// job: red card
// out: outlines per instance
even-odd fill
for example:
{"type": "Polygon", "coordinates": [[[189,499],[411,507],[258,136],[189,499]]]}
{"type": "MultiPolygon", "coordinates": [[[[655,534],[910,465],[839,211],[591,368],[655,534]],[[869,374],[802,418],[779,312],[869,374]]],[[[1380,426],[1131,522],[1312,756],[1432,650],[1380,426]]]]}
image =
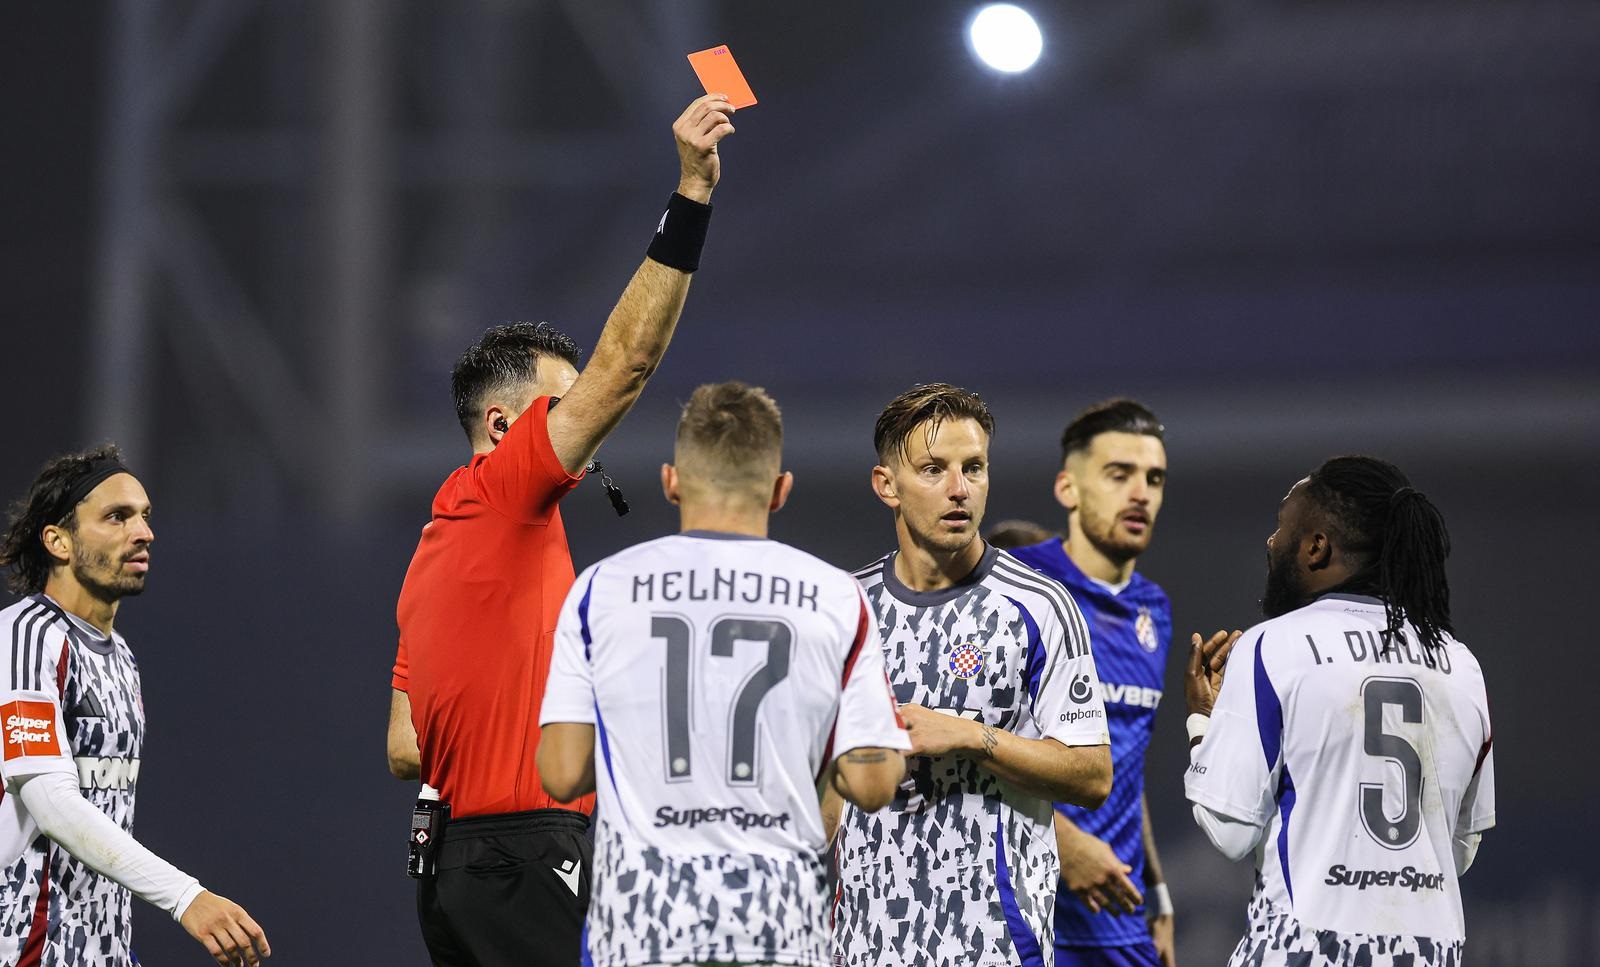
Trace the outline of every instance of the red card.
{"type": "Polygon", "coordinates": [[[757,99],[726,44],[689,54],[688,59],[707,93],[724,93],[737,110],[758,104],[757,99]]]}

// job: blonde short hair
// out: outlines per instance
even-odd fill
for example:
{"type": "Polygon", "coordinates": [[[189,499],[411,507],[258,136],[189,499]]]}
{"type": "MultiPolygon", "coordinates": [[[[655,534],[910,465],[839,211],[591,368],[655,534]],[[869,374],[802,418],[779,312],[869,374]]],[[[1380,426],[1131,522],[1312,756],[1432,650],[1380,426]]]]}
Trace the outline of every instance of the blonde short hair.
{"type": "Polygon", "coordinates": [[[684,407],[677,426],[675,459],[680,471],[719,487],[769,486],[781,467],[783,428],[779,406],[763,389],[735,380],[697,387],[684,407]]]}

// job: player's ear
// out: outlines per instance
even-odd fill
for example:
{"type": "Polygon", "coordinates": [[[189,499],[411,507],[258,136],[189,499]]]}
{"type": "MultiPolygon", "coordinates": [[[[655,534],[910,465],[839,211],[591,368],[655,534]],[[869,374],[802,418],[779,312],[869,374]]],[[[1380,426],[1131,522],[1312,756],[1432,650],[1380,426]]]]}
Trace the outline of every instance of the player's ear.
{"type": "Polygon", "coordinates": [[[669,463],[664,463],[661,468],[661,481],[664,497],[671,504],[680,505],[680,496],[678,476],[675,466],[669,463]]]}
{"type": "MultiPolygon", "coordinates": [[[[44,526],[40,534],[40,541],[49,555],[59,564],[65,564],[71,561],[72,536],[66,529],[54,524],[44,526]]],[[[73,513],[77,512],[75,507],[73,513]]]]}
{"type": "Polygon", "coordinates": [[[899,504],[893,476],[888,467],[881,465],[876,465],[871,472],[871,486],[874,492],[885,505],[891,508],[897,508],[899,504]]]}
{"type": "Polygon", "coordinates": [[[1332,546],[1328,535],[1322,532],[1313,530],[1306,537],[1302,543],[1301,555],[1309,571],[1316,571],[1327,568],[1332,562],[1332,546]]]}
{"type": "Polygon", "coordinates": [[[1070,512],[1077,511],[1080,498],[1076,488],[1074,476],[1070,470],[1063,468],[1056,476],[1053,491],[1055,497],[1059,504],[1070,512]]]}
{"type": "Polygon", "coordinates": [[[783,507],[791,494],[795,478],[792,472],[784,471],[775,480],[769,506],[769,512],[775,513],[783,507]]]}

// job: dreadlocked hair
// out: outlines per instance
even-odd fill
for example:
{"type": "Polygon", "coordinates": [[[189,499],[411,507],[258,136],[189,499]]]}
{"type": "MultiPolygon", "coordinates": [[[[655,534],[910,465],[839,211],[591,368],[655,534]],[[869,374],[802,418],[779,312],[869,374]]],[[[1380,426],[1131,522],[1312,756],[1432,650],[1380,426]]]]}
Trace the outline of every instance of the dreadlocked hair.
{"type": "Polygon", "coordinates": [[[1425,495],[1411,486],[1407,477],[1392,463],[1368,456],[1342,456],[1329,459],[1310,475],[1305,494],[1323,514],[1341,549],[1367,561],[1352,583],[1373,589],[1385,604],[1387,635],[1397,641],[1408,621],[1428,648],[1442,647],[1445,633],[1453,633],[1445,561],[1450,551],[1450,538],[1441,513],[1425,495]]]}

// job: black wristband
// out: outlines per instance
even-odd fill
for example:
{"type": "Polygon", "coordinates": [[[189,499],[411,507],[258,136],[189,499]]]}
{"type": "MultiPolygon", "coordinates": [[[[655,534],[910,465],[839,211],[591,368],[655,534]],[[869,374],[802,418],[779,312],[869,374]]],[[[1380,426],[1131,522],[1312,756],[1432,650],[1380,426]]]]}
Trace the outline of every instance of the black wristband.
{"type": "Polygon", "coordinates": [[[662,216],[647,252],[649,259],[690,274],[697,270],[713,206],[694,201],[674,191],[662,216]]]}

